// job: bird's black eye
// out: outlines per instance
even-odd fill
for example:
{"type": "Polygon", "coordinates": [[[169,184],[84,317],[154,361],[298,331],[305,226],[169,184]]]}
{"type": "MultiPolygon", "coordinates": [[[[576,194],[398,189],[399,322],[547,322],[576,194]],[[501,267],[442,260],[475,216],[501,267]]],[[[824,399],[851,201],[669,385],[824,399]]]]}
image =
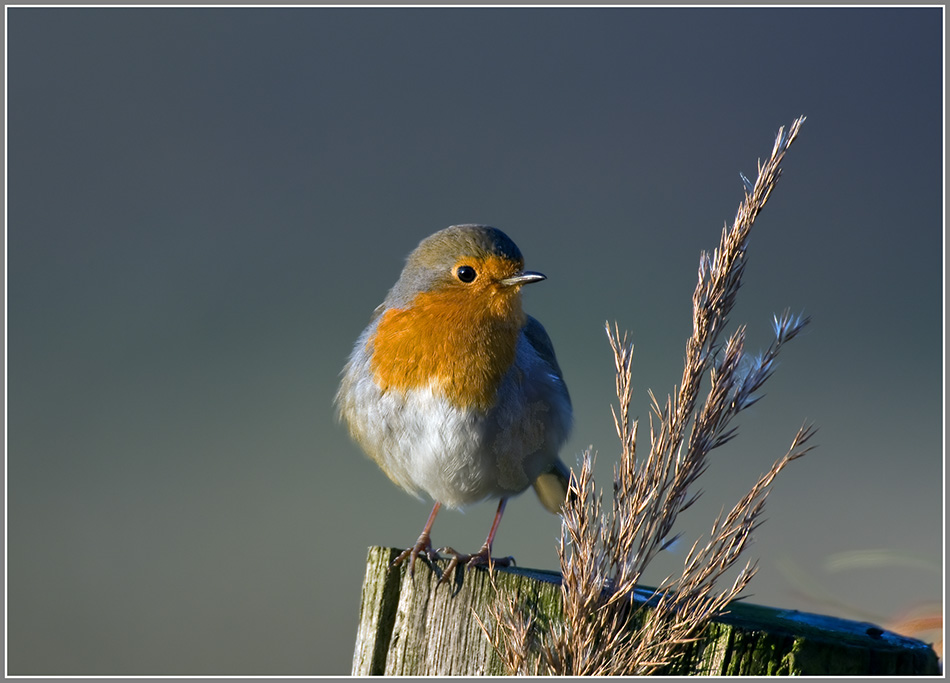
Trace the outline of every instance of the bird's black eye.
{"type": "Polygon", "coordinates": [[[468,283],[474,281],[477,275],[475,269],[470,266],[463,265],[459,267],[456,272],[456,275],[461,282],[468,283]]]}

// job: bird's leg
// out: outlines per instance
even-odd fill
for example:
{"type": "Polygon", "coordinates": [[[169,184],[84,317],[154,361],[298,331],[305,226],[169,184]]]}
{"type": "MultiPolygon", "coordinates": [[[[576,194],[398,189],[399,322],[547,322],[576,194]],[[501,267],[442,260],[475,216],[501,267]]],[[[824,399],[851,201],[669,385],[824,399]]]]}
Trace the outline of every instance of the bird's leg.
{"type": "Polygon", "coordinates": [[[482,566],[487,566],[490,572],[495,565],[507,567],[515,564],[514,557],[495,558],[491,557],[492,544],[499,525],[507,502],[507,498],[502,498],[499,503],[490,531],[486,540],[479,552],[473,555],[467,555],[461,554],[451,548],[443,548],[439,550],[452,556],[449,564],[439,581],[440,585],[454,568],[457,572],[457,567],[464,563],[467,567],[482,566]]]}
{"type": "Polygon", "coordinates": [[[395,567],[402,563],[407,557],[409,560],[409,572],[410,576],[414,576],[414,566],[416,559],[421,552],[431,562],[441,559],[437,552],[432,549],[430,538],[430,531],[442,503],[436,502],[421,533],[414,546],[411,547],[402,552],[392,563],[391,567],[395,567]]]}
{"type": "Polygon", "coordinates": [[[468,559],[467,566],[475,566],[481,564],[486,564],[490,567],[497,562],[502,566],[508,566],[514,562],[513,557],[500,558],[496,560],[491,557],[491,553],[494,537],[497,531],[507,503],[507,498],[502,498],[499,503],[490,531],[480,551],[468,559]]]}

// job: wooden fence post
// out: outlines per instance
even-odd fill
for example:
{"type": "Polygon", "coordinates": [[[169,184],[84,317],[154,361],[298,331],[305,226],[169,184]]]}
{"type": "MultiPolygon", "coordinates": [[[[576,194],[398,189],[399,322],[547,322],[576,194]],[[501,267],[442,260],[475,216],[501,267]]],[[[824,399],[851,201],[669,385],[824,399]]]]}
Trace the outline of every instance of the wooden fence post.
{"type": "MultiPolygon", "coordinates": [[[[438,576],[424,561],[416,562],[415,577],[410,578],[404,565],[390,572],[389,565],[401,550],[375,547],[369,549],[363,589],[359,627],[353,662],[352,675],[506,675],[503,662],[479,624],[479,618],[490,630],[493,626],[488,607],[502,596],[512,596],[521,604],[529,604],[538,619],[558,619],[560,614],[560,575],[554,572],[517,568],[496,568],[493,587],[486,570],[467,571],[463,580],[436,587],[438,576]]],[[[729,614],[709,626],[702,642],[696,644],[681,673],[707,675],[939,675],[937,656],[930,646],[868,624],[800,612],[736,603],[729,614]]]]}

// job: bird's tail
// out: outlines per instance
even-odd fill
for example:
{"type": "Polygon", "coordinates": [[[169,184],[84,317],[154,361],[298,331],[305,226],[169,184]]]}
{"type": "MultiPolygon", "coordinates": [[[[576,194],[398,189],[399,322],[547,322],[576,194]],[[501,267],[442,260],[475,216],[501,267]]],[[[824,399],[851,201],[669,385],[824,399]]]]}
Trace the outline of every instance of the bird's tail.
{"type": "Polygon", "coordinates": [[[559,514],[570,489],[569,484],[572,474],[569,468],[559,459],[555,459],[548,470],[540,474],[532,484],[542,505],[553,514],[559,514]]]}

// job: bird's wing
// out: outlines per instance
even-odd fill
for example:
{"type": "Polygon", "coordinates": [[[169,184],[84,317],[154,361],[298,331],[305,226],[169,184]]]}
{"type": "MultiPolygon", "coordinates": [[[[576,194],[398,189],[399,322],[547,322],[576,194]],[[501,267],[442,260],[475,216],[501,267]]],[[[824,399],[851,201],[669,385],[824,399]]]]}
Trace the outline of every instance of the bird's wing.
{"type": "Polygon", "coordinates": [[[557,377],[563,382],[563,376],[557,361],[552,341],[544,328],[540,322],[529,314],[523,331],[528,341],[543,360],[549,364],[554,371],[557,377]]]}

